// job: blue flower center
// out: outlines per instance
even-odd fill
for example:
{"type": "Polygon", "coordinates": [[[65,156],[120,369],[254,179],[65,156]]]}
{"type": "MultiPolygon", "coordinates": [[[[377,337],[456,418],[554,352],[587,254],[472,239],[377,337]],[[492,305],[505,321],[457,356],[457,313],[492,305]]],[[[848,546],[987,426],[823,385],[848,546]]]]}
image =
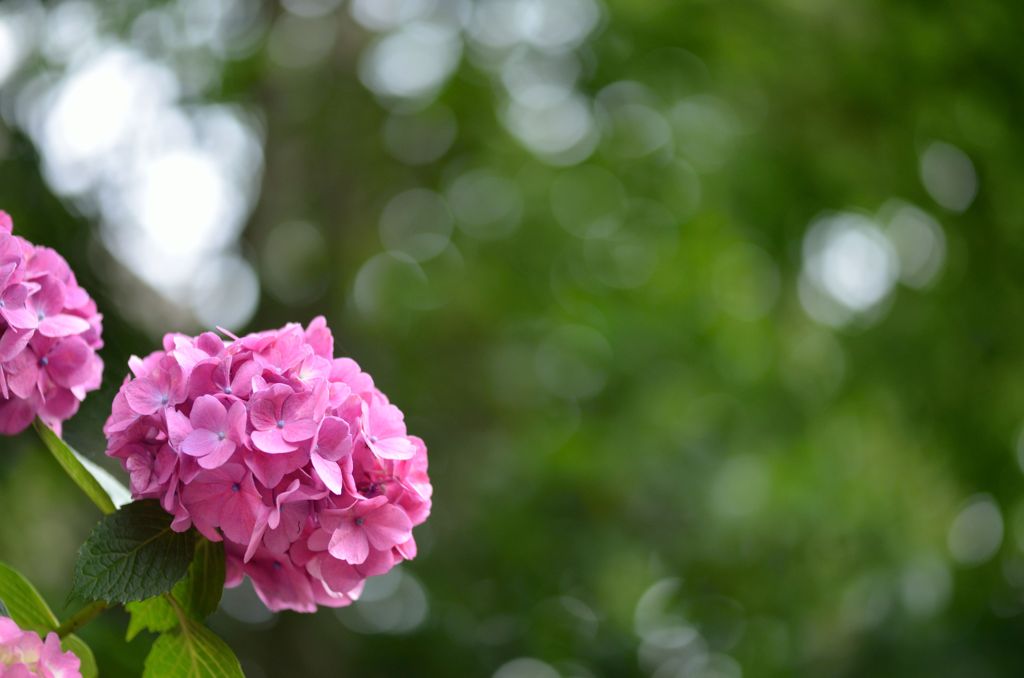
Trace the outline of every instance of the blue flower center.
{"type": "Polygon", "coordinates": [[[231,487],[232,492],[236,493],[240,491],[240,484],[238,483],[233,483],[231,487]]]}
{"type": "Polygon", "coordinates": [[[285,426],[285,422],[283,419],[279,419],[276,423],[277,428],[282,430],[285,426]]]}
{"type": "Polygon", "coordinates": [[[354,522],[356,526],[361,526],[365,523],[365,518],[361,517],[357,517],[354,522]]]}
{"type": "Polygon", "coordinates": [[[39,359],[38,363],[40,367],[45,367],[47,366],[49,361],[47,356],[44,356],[39,359]]]}

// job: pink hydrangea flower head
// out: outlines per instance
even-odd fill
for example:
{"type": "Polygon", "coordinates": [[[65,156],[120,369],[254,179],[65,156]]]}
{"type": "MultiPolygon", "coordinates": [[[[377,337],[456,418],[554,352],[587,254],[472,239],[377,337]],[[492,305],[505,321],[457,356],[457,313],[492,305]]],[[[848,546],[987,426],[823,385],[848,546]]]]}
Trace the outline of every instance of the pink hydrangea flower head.
{"type": "Polygon", "coordinates": [[[67,262],[52,249],[35,245],[12,233],[13,225],[10,216],[0,210],[0,434],[14,434],[24,430],[37,415],[59,434],[62,422],[74,415],[88,392],[98,388],[101,381],[103,364],[96,351],[102,347],[102,318],[89,294],[79,286],[67,262]]]}
{"type": "Polygon", "coordinates": [[[6,617],[0,617],[0,678],[81,678],[80,659],[71,652],[62,651],[58,634],[50,632],[44,641],[36,632],[22,630],[14,621],[6,617]]]}
{"type": "MultiPolygon", "coordinates": [[[[432,490],[427,472],[427,451],[422,439],[408,435],[403,413],[378,390],[371,378],[351,359],[333,357],[334,341],[324,319],[318,316],[306,329],[293,323],[279,329],[224,339],[209,332],[193,338],[175,334],[164,337],[163,350],[129,361],[131,371],[114,400],[105,429],[109,455],[122,460],[135,498],[156,498],[173,517],[172,528],[183,531],[194,527],[209,539],[226,543],[228,586],[236,586],[247,576],[264,603],[272,610],[315,611],[318,606],[341,607],[356,601],[367,579],[417,555],[413,529],[429,517],[432,490]]],[[[29,374],[17,382],[20,390],[32,385],[29,374]]]]}

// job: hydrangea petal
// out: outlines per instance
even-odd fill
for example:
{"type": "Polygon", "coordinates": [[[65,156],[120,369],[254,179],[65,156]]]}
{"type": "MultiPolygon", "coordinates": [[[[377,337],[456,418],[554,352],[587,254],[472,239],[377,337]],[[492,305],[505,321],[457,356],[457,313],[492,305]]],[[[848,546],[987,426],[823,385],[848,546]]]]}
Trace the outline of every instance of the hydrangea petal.
{"type": "Polygon", "coordinates": [[[224,406],[215,396],[205,395],[196,399],[189,416],[191,425],[197,429],[205,429],[214,431],[226,428],[227,410],[224,406]]]}
{"type": "Polygon", "coordinates": [[[128,384],[124,391],[127,401],[131,409],[138,414],[145,415],[153,414],[168,403],[167,396],[153,380],[137,379],[128,384]]]}
{"type": "Polygon", "coordinates": [[[390,504],[385,504],[375,510],[365,518],[364,530],[369,541],[375,548],[380,549],[390,548],[408,540],[411,535],[412,524],[408,516],[402,509],[390,504]]]}
{"type": "Polygon", "coordinates": [[[202,457],[210,454],[215,451],[222,441],[215,432],[205,429],[194,429],[187,435],[181,443],[180,448],[182,453],[197,457],[202,457]]]}
{"type": "Polygon", "coordinates": [[[87,320],[78,316],[67,314],[57,314],[59,315],[49,316],[41,320],[38,325],[38,331],[45,336],[55,338],[76,335],[86,332],[90,329],[90,325],[87,320]]]}
{"type": "Polygon", "coordinates": [[[320,479],[331,492],[338,495],[342,495],[344,487],[342,470],[337,462],[325,459],[319,454],[315,452],[311,454],[311,462],[320,479]]]}
{"type": "Polygon", "coordinates": [[[290,452],[296,450],[296,446],[288,442],[284,439],[280,430],[275,428],[264,431],[255,431],[250,435],[254,445],[260,450],[269,454],[280,454],[290,452]]]}
{"type": "Polygon", "coordinates": [[[353,523],[345,522],[335,530],[328,546],[328,550],[331,555],[348,563],[355,565],[363,563],[369,554],[369,542],[365,531],[359,528],[353,523]]]}

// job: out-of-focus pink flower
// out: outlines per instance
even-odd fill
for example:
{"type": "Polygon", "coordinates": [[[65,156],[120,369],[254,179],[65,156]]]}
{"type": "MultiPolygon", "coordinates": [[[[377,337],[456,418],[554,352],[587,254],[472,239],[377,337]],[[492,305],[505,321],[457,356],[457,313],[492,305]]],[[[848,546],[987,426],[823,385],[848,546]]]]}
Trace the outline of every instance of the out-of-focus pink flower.
{"type": "Polygon", "coordinates": [[[62,422],[74,415],[87,392],[97,389],[101,382],[103,363],[96,353],[101,347],[102,318],[89,294],[79,286],[67,262],[53,250],[35,245],[12,233],[12,221],[5,212],[0,211],[0,433],[13,434],[25,429],[37,415],[59,434],[62,422]]]}
{"type": "MultiPolygon", "coordinates": [[[[226,542],[228,586],[238,585],[247,575],[265,604],[272,610],[314,611],[318,606],[341,607],[358,598],[367,577],[382,574],[417,553],[412,530],[429,516],[432,492],[427,471],[427,452],[422,440],[406,434],[404,417],[351,358],[332,358],[333,338],[323,318],[315,318],[306,329],[296,325],[225,340],[209,332],[194,338],[176,334],[165,337],[162,351],[129,361],[131,372],[115,399],[105,429],[109,455],[119,458],[129,474],[134,497],[159,499],[179,531],[194,526],[208,538],[226,542]]],[[[19,377],[18,390],[30,382],[29,375],[19,377]]]]}
{"type": "Polygon", "coordinates": [[[62,651],[58,634],[52,632],[47,635],[45,641],[35,632],[22,630],[12,619],[0,616],[0,678],[81,678],[80,659],[71,652],[62,651]]]}

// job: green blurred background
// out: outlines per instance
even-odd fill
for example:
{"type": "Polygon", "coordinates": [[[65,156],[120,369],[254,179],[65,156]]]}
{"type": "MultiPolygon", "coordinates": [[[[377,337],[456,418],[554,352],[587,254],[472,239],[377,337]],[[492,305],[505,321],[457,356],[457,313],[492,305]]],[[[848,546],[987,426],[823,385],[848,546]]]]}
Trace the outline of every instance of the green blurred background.
{"type": "MultiPolygon", "coordinates": [[[[407,413],[410,431],[428,441],[435,513],[417,532],[420,558],[368,586],[365,600],[339,613],[267,615],[247,586],[229,593],[211,624],[235,648],[249,676],[702,676],[1024,676],[1024,449],[1018,441],[1024,416],[1024,132],[1024,4],[1009,1],[671,0],[223,0],[30,2],[0,2],[0,207],[12,213],[18,233],[63,252],[105,313],[105,385],[67,426],[67,439],[95,459],[103,458],[101,427],[130,355],[153,351],[163,332],[224,326],[241,333],[326,314],[341,353],[356,358],[407,413]]],[[[67,594],[75,551],[99,516],[28,433],[0,453],[0,557],[31,577],[57,609],[67,594]]],[[[125,616],[112,611],[85,629],[105,676],[138,676],[152,635],[124,644],[125,616]]]]}

